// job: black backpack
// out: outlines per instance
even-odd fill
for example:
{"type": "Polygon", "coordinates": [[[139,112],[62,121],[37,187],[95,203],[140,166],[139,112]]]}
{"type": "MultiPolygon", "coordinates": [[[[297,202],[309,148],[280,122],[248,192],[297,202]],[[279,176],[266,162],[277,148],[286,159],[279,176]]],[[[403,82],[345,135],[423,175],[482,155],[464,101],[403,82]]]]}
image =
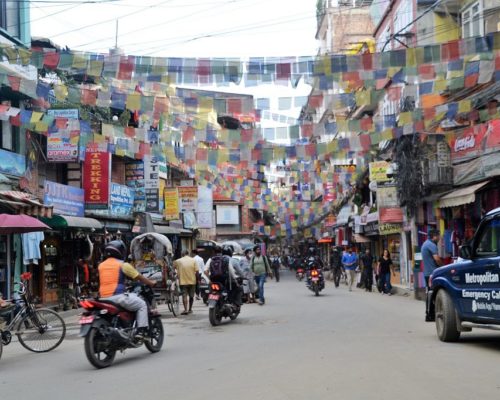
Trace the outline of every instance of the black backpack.
{"type": "Polygon", "coordinates": [[[228,257],[222,256],[213,256],[210,262],[210,278],[212,281],[223,282],[227,281],[228,275],[229,265],[229,261],[228,257]]]}

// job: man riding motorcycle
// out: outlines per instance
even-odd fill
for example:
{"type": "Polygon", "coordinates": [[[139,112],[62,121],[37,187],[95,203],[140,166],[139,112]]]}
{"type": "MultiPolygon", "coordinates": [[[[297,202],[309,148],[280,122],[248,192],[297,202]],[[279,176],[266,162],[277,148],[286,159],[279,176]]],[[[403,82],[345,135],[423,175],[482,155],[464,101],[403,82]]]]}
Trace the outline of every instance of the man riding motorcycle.
{"type": "MultiPolygon", "coordinates": [[[[308,250],[308,255],[305,259],[304,261],[304,265],[306,270],[307,282],[307,286],[310,286],[311,282],[311,270],[314,266],[317,269],[323,269],[324,265],[321,259],[316,253],[316,249],[312,247],[311,246],[308,250]]],[[[323,280],[323,275],[324,274],[320,273],[320,279],[323,280]]]]}
{"type": "Polygon", "coordinates": [[[105,261],[99,264],[98,268],[99,274],[99,295],[100,299],[108,300],[127,310],[136,312],[136,320],[137,326],[136,337],[143,338],[148,335],[148,312],[147,303],[135,293],[131,293],[125,292],[126,288],[125,281],[127,278],[138,281],[146,285],[153,287],[156,282],[148,279],[142,275],[130,264],[125,262],[127,251],[125,244],[120,240],[115,240],[110,242],[105,246],[104,253],[105,261]]]}
{"type": "MultiPolygon", "coordinates": [[[[235,268],[236,262],[233,262],[232,255],[232,248],[228,246],[225,246],[224,249],[219,246],[215,247],[215,256],[208,260],[205,271],[211,281],[219,281],[220,277],[214,275],[214,271],[212,270],[211,265],[217,257],[221,257],[223,260],[222,265],[227,269],[226,273],[228,282],[220,282],[223,284],[228,285],[229,293],[229,297],[236,305],[241,306],[242,302],[241,297],[241,288],[238,282],[238,276],[235,268]]],[[[240,270],[239,265],[238,266],[238,270],[240,270]]]]}

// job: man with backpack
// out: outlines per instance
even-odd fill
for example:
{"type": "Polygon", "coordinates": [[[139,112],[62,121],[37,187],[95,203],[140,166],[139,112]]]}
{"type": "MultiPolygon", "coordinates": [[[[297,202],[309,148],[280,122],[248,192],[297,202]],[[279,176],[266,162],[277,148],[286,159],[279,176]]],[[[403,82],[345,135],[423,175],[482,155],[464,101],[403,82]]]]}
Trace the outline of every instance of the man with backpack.
{"type": "Polygon", "coordinates": [[[258,286],[259,305],[265,305],[264,290],[264,284],[267,276],[272,277],[271,270],[267,257],[263,256],[261,253],[261,249],[260,245],[256,245],[253,250],[254,250],[254,255],[251,261],[251,269],[255,276],[255,280],[258,286]]]}
{"type": "Polygon", "coordinates": [[[220,246],[215,247],[215,255],[210,259],[207,262],[205,271],[211,281],[221,283],[228,286],[230,294],[230,298],[240,305],[241,305],[241,296],[238,296],[240,289],[239,285],[237,281],[237,276],[234,268],[228,256],[224,255],[220,246]]]}

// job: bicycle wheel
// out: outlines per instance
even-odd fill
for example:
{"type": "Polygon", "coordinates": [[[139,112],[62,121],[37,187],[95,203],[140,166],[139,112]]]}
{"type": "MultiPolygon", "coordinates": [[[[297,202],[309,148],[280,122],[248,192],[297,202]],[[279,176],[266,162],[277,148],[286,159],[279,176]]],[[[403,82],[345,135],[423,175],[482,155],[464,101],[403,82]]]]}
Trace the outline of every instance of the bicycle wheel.
{"type": "Polygon", "coordinates": [[[177,283],[176,283],[174,288],[170,293],[170,307],[169,307],[172,313],[175,317],[179,315],[180,302],[179,297],[179,289],[177,283]]]}
{"type": "Polygon", "coordinates": [[[57,347],[64,339],[66,331],[65,323],[61,316],[55,311],[48,309],[38,309],[31,313],[27,314],[21,321],[18,326],[16,334],[22,346],[33,352],[39,353],[51,351],[57,347]]]}

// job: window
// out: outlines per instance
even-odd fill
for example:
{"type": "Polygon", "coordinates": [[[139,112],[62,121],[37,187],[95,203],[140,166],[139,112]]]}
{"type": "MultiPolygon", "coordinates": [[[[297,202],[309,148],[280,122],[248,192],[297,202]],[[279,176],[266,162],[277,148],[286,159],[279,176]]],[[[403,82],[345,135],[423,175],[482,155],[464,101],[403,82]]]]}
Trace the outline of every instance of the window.
{"type": "Polygon", "coordinates": [[[482,1],[478,1],[473,3],[466,8],[462,11],[462,32],[463,38],[466,38],[478,36],[482,36],[484,33],[484,23],[482,9],[482,1]]]}
{"type": "Polygon", "coordinates": [[[476,253],[478,257],[494,257],[500,255],[499,248],[500,250],[500,218],[496,218],[489,221],[483,228],[480,233],[478,238],[477,245],[476,253]]]}

